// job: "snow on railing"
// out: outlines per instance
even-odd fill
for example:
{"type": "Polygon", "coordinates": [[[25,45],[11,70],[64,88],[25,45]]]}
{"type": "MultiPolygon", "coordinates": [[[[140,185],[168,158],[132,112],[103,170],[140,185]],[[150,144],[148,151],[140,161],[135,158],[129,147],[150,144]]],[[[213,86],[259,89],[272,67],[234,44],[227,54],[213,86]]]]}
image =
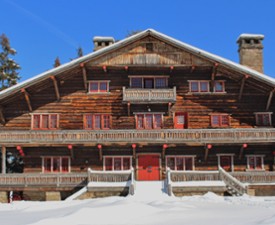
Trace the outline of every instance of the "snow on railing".
{"type": "Polygon", "coordinates": [[[219,167],[219,173],[221,178],[224,182],[224,183],[238,194],[242,195],[248,192],[246,186],[234,177],[225,171],[223,168],[219,167]]]}
{"type": "Polygon", "coordinates": [[[220,180],[219,173],[218,171],[173,171],[175,170],[171,171],[171,181],[173,182],[177,182],[194,181],[218,181],[220,180]]]}
{"type": "Polygon", "coordinates": [[[231,172],[230,174],[237,179],[242,182],[247,183],[253,184],[254,183],[275,183],[275,171],[247,171],[243,172],[231,172]]]}
{"type": "Polygon", "coordinates": [[[111,171],[105,171],[93,170],[89,168],[88,171],[88,182],[126,182],[131,180],[132,175],[132,171],[131,169],[129,170],[111,171]]]}

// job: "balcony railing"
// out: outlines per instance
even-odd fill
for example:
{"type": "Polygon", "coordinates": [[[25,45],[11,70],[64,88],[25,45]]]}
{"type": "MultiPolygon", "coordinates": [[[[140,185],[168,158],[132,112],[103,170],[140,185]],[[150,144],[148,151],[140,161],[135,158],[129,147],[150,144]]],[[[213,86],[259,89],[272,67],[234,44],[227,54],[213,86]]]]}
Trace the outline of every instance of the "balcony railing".
{"type": "Polygon", "coordinates": [[[37,143],[42,144],[64,144],[68,143],[73,144],[98,143],[119,143],[123,142],[125,143],[146,142],[163,144],[164,143],[203,143],[201,144],[210,143],[268,143],[275,142],[275,129],[246,128],[248,129],[185,129],[181,130],[177,129],[143,130],[130,129],[128,130],[59,130],[47,131],[43,130],[39,131],[38,130],[14,131],[0,131],[0,145],[33,144],[37,143]]]}
{"type": "Polygon", "coordinates": [[[162,103],[175,102],[176,100],[176,87],[172,88],[156,89],[139,89],[131,88],[127,89],[123,86],[123,100],[124,102],[137,103],[141,103],[139,104],[146,103],[162,103]]]}

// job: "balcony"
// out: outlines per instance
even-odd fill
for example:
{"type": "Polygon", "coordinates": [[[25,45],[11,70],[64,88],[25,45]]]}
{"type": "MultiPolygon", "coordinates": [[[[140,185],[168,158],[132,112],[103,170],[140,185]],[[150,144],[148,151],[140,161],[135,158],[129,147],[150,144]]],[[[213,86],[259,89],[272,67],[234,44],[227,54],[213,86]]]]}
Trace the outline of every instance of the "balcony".
{"type": "Polygon", "coordinates": [[[152,104],[157,103],[164,103],[175,102],[176,100],[176,87],[172,88],[158,89],[139,89],[131,88],[127,89],[123,86],[123,102],[128,102],[137,104],[152,103],[152,104]]]}
{"type": "Polygon", "coordinates": [[[248,128],[246,129],[185,129],[181,130],[173,129],[147,130],[135,130],[137,129],[127,130],[59,130],[47,131],[43,130],[39,131],[35,130],[17,131],[0,131],[0,145],[14,146],[20,144],[32,145],[37,144],[41,145],[52,144],[72,144],[121,143],[132,143],[145,142],[153,144],[158,144],[169,143],[173,144],[180,143],[198,144],[213,143],[275,143],[275,129],[248,128]]]}

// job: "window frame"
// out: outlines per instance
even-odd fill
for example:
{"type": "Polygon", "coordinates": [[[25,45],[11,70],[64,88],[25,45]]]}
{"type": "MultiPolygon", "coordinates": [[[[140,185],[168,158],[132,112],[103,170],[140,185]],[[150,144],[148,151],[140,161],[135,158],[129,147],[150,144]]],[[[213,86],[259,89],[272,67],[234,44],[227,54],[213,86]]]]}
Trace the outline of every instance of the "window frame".
{"type": "Polygon", "coordinates": [[[129,77],[128,75],[130,82],[129,80],[129,84],[130,88],[135,89],[163,89],[168,88],[168,80],[169,76],[162,76],[158,75],[154,76],[150,76],[142,75],[144,76],[138,75],[139,76],[131,75],[129,77]],[[141,87],[132,87],[132,79],[141,79],[141,87]],[[146,78],[147,80],[152,79],[153,81],[153,88],[145,88],[145,82],[146,78]],[[163,86],[158,87],[157,83],[157,79],[165,79],[165,85],[163,86]]]}
{"type": "Polygon", "coordinates": [[[210,121],[211,127],[229,127],[230,125],[230,115],[228,114],[220,113],[222,114],[216,113],[212,114],[210,114],[210,121]],[[223,123],[223,117],[225,117],[226,115],[228,123],[227,124],[223,123]],[[214,124],[214,117],[218,116],[216,117],[218,117],[218,124],[214,124]]]}
{"type": "Polygon", "coordinates": [[[225,81],[223,80],[215,80],[214,83],[213,88],[213,92],[216,93],[225,93],[225,81]],[[221,83],[222,90],[220,91],[219,92],[216,88],[216,84],[219,83],[221,83]]]}
{"type": "Polygon", "coordinates": [[[234,172],[234,158],[235,154],[231,154],[230,153],[226,154],[217,154],[218,160],[218,167],[221,167],[221,157],[230,157],[231,172],[234,172]]]}
{"type": "Polygon", "coordinates": [[[250,171],[263,171],[265,170],[264,159],[265,155],[246,155],[247,161],[247,169],[245,170],[250,171]],[[261,168],[257,168],[257,158],[260,158],[261,163],[261,167],[260,165],[261,168]],[[250,163],[250,159],[254,159],[254,164],[252,168],[251,169],[250,163]]]}
{"type": "Polygon", "coordinates": [[[142,112],[144,113],[134,113],[135,117],[135,125],[136,129],[144,130],[148,130],[161,129],[163,128],[163,114],[165,113],[154,112],[146,113],[142,112]],[[152,115],[152,124],[151,128],[148,126],[146,118],[148,118],[149,115],[152,115]],[[160,122],[160,127],[155,125],[157,124],[156,120],[156,116],[160,116],[161,121],[160,122]],[[139,122],[142,121],[142,127],[139,127],[139,122]],[[141,121],[140,119],[141,117],[141,121]]]}
{"type": "Polygon", "coordinates": [[[104,113],[102,114],[97,113],[95,114],[84,114],[83,117],[83,129],[88,130],[107,130],[111,129],[112,125],[112,118],[111,114],[104,113]],[[104,125],[105,122],[104,117],[105,117],[108,116],[109,118],[109,127],[105,127],[104,125]],[[96,127],[96,117],[100,116],[100,128],[96,127]],[[87,118],[88,117],[90,117],[92,121],[88,121],[87,118]],[[87,124],[91,124],[91,127],[87,126],[87,124]]]}
{"type": "Polygon", "coordinates": [[[189,92],[192,93],[210,93],[210,81],[208,80],[190,80],[188,81],[189,83],[189,92]],[[207,84],[207,90],[205,91],[202,90],[202,84],[205,83],[207,84]],[[197,90],[193,90],[192,87],[192,83],[197,84],[198,89],[197,90]]]}
{"type": "Polygon", "coordinates": [[[109,90],[110,84],[110,80],[92,80],[88,81],[88,93],[93,94],[103,94],[108,93],[111,91],[109,90]],[[95,90],[91,90],[91,86],[93,83],[97,83],[97,91],[95,90]],[[106,90],[102,90],[101,91],[100,86],[102,83],[106,83],[106,90]]]}
{"type": "Polygon", "coordinates": [[[166,169],[167,168],[171,169],[169,170],[180,171],[194,171],[195,169],[195,161],[196,155],[166,155],[165,160],[166,169]],[[181,170],[177,169],[177,164],[176,166],[177,159],[183,159],[183,170],[181,170]],[[192,169],[190,170],[186,170],[186,159],[191,159],[192,161],[192,169]],[[172,170],[168,165],[168,158],[173,158],[174,160],[174,167],[172,170]]]}
{"type": "Polygon", "coordinates": [[[35,113],[31,114],[31,129],[34,130],[54,130],[59,129],[59,114],[57,113],[35,113]],[[52,121],[55,120],[51,117],[56,116],[56,123],[55,121],[56,127],[52,127],[52,121]],[[39,122],[38,123],[39,127],[36,127],[35,124],[35,117],[39,118],[39,122]],[[44,118],[46,118],[47,116],[47,127],[44,127],[44,118]]]}
{"type": "Polygon", "coordinates": [[[256,112],[254,113],[255,115],[255,120],[256,126],[269,127],[273,126],[272,125],[272,116],[273,112],[256,112]],[[268,122],[270,123],[266,124],[268,125],[259,123],[260,122],[260,118],[259,117],[261,116],[268,116],[268,122]]]}
{"type": "Polygon", "coordinates": [[[71,171],[71,158],[68,156],[42,156],[42,173],[70,173],[71,171]],[[58,159],[60,164],[59,167],[59,168],[56,172],[54,169],[54,160],[55,160],[58,159]],[[50,170],[47,170],[46,167],[46,160],[50,160],[50,170]],[[62,161],[66,159],[68,163],[67,167],[69,168],[66,170],[64,170],[65,166],[63,164],[64,162],[62,161]]]}
{"type": "Polygon", "coordinates": [[[129,155],[105,155],[107,156],[103,156],[103,171],[126,171],[131,170],[132,166],[132,160],[133,156],[129,155]],[[114,163],[115,159],[119,159],[121,160],[120,165],[120,170],[115,170],[115,166],[114,163]],[[111,170],[106,170],[106,159],[111,159],[112,161],[111,170]],[[130,163],[129,168],[130,169],[124,169],[124,159],[127,159],[125,158],[129,158],[130,163]]]}

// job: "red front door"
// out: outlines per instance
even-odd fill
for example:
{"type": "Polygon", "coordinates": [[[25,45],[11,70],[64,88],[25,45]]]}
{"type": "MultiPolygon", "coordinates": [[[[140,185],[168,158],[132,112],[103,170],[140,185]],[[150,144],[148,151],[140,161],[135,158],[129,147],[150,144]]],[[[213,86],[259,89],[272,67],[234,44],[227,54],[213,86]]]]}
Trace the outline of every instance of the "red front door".
{"type": "Polygon", "coordinates": [[[160,159],[159,155],[153,155],[149,154],[151,155],[139,155],[138,158],[138,180],[160,180],[160,159]]]}
{"type": "Polygon", "coordinates": [[[187,113],[180,112],[176,112],[175,114],[174,121],[174,127],[177,129],[183,129],[187,127],[187,113]]]}

